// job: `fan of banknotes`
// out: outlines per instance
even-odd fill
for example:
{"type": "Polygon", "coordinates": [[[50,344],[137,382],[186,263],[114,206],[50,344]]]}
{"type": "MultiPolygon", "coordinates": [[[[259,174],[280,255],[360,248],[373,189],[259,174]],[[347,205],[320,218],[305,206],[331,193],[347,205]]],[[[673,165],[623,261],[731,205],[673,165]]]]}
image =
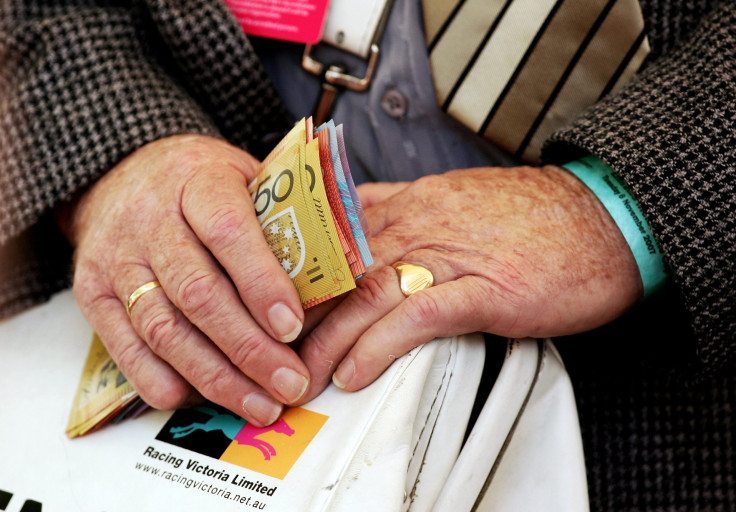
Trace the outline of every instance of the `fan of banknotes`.
{"type": "MultiPolygon", "coordinates": [[[[342,126],[330,121],[314,129],[311,118],[299,121],[263,162],[256,177],[248,187],[265,237],[275,256],[294,283],[305,310],[355,288],[355,283],[373,262],[367,241],[369,231],[350,171],[346,154],[342,126]]],[[[111,421],[116,422],[138,415],[147,407],[124,377],[95,333],[75,397],[66,431],[71,439],[91,432],[111,421]]]]}
{"type": "Polygon", "coordinates": [[[336,127],[331,120],[313,131],[310,118],[299,122],[264,161],[257,177],[249,186],[257,216],[269,245],[284,269],[293,280],[305,309],[355,288],[355,279],[362,276],[372,261],[366,238],[368,228],[349,169],[343,142],[342,125],[336,127]]]}

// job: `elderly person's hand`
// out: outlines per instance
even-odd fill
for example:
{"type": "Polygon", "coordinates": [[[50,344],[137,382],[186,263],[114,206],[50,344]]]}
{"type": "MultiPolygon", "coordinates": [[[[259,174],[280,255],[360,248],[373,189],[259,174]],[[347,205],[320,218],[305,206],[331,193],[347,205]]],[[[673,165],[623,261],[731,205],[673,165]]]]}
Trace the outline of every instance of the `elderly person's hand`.
{"type": "Polygon", "coordinates": [[[619,316],[642,296],[643,287],[634,258],[617,226],[591,191],[568,171],[550,166],[542,168],[485,168],[462,170],[424,178],[410,184],[368,184],[359,188],[373,235],[370,244],[376,262],[354,291],[322,320],[303,342],[299,352],[312,374],[312,387],[302,400],[316,396],[327,384],[331,376],[339,387],[355,391],[372,382],[400,355],[433,338],[482,330],[509,337],[566,335],[595,328],[619,316]],[[396,271],[390,265],[399,260],[420,265],[434,273],[435,285],[405,298],[400,289],[396,271]]]}
{"type": "Polygon", "coordinates": [[[150,143],[128,157],[97,182],[79,199],[68,224],[75,247],[74,292],[82,311],[128,379],[144,400],[156,408],[173,408],[205,397],[262,426],[277,420],[283,404],[297,401],[308,387],[309,371],[288,343],[297,337],[305,318],[296,289],[269,249],[257,220],[247,185],[253,178],[259,162],[246,153],[212,137],[176,136],[150,143]],[[157,280],[162,285],[142,294],[126,314],[129,296],[145,283],[157,280]]]}

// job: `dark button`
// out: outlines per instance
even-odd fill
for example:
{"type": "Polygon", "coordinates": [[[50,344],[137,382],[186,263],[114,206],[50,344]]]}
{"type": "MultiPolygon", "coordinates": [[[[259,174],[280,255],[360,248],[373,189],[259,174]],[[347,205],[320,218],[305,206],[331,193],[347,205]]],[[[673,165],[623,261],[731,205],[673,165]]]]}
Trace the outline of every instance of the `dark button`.
{"type": "Polygon", "coordinates": [[[408,105],[408,99],[400,92],[396,89],[392,88],[385,92],[381,100],[381,105],[386,114],[393,118],[398,119],[404,117],[407,111],[408,105]]]}

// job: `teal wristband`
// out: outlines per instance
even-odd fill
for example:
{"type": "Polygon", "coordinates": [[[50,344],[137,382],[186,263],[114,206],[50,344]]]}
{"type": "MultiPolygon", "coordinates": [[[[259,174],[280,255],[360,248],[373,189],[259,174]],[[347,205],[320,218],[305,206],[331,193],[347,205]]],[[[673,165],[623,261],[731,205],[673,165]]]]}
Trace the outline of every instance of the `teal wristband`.
{"type": "Polygon", "coordinates": [[[595,156],[588,156],[561,166],[574,174],[598,197],[621,231],[633,254],[639,269],[643,284],[645,298],[660,289],[666,282],[668,271],[666,260],[652,234],[651,229],[627,186],[610,166],[595,156]]]}

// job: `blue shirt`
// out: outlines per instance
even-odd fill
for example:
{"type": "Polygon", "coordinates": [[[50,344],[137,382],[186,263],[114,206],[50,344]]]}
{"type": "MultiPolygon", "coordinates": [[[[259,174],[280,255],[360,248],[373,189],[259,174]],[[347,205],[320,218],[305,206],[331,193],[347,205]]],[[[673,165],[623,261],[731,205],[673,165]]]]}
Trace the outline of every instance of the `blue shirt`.
{"type": "MultiPolygon", "coordinates": [[[[338,96],[331,118],[344,125],[348,159],[356,183],[367,181],[403,181],[457,169],[482,166],[513,166],[522,163],[471,131],[440,110],[436,104],[424,33],[420,0],[395,0],[380,46],[379,63],[370,88],[364,93],[345,91],[338,96]]],[[[253,38],[253,43],[287,108],[296,119],[312,115],[321,87],[321,79],[303,70],[300,63],[305,45],[253,38]]],[[[354,76],[364,76],[365,60],[322,43],[315,49],[314,58],[326,64],[340,63],[354,76]]]]}

